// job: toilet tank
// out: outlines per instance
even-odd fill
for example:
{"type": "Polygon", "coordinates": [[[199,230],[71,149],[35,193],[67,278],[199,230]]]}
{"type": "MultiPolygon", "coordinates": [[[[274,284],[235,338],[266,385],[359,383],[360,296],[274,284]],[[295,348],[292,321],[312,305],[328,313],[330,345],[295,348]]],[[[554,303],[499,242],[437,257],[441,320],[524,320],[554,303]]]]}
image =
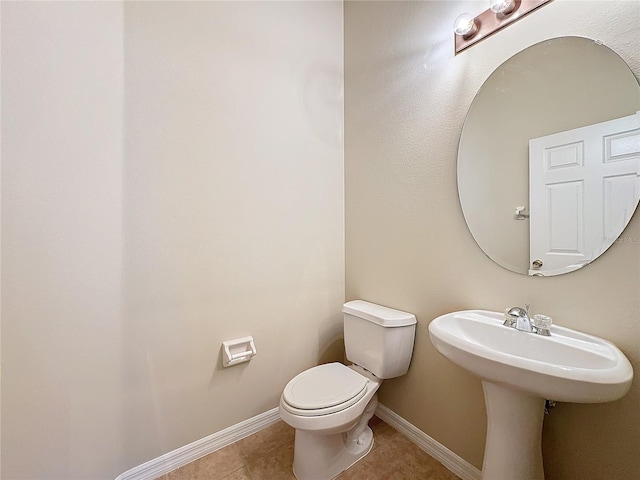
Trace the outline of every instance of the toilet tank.
{"type": "Polygon", "coordinates": [[[360,300],[354,300],[343,305],[345,347],[347,359],[371,372],[380,379],[387,379],[403,375],[407,372],[412,355],[417,320],[413,314],[397,310],[360,300]]]}

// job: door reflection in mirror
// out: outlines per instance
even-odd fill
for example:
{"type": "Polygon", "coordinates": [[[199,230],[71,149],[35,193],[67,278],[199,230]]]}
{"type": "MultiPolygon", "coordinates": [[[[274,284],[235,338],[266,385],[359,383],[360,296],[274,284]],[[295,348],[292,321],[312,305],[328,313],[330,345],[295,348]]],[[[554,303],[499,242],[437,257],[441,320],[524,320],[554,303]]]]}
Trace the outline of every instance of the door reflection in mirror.
{"type": "Polygon", "coordinates": [[[633,115],[530,140],[529,145],[530,241],[530,257],[532,268],[528,274],[540,273],[546,276],[567,273],[587,265],[613,243],[629,221],[637,205],[640,193],[640,111],[633,115]],[[535,268],[534,261],[542,262],[539,268],[535,268]]]}

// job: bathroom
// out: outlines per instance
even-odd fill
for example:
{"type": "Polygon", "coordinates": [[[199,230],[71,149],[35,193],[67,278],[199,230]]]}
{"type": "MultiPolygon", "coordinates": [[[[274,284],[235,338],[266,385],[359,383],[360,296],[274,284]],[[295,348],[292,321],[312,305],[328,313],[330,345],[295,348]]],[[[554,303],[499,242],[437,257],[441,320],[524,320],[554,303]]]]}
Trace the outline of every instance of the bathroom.
{"type": "MultiPolygon", "coordinates": [[[[458,143],[469,105],[487,77],[509,57],[543,40],[571,35],[597,39],[614,51],[640,76],[640,1],[555,0],[458,55],[454,55],[452,23],[461,12],[479,13],[489,1],[466,1],[170,2],[2,2],[0,11],[2,52],[2,293],[1,478],[6,479],[112,480],[128,470],[277,407],[284,385],[298,373],[317,364],[344,359],[341,306],[347,300],[362,299],[415,314],[418,321],[412,361],[407,375],[386,381],[379,393],[379,402],[475,467],[482,468],[486,418],[481,382],[440,355],[429,341],[428,322],[444,313],[467,309],[500,310],[529,302],[533,311],[551,314],[555,323],[605,338],[616,344],[640,371],[640,219],[635,215],[616,243],[586,269],[550,278],[521,276],[496,265],[476,244],[461,212],[456,175],[458,143]],[[250,334],[258,353],[249,363],[223,368],[221,342],[250,334]]],[[[630,480],[640,478],[640,389],[636,380],[622,400],[600,404],[559,404],[545,419],[542,437],[546,479],[630,480]]]]}

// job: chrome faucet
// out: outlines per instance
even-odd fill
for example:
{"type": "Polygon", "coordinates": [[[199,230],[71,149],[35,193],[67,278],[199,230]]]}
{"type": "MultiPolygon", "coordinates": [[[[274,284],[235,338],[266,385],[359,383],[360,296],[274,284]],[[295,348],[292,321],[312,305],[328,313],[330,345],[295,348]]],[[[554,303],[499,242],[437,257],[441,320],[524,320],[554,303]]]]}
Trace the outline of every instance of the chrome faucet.
{"type": "Polygon", "coordinates": [[[525,304],[525,308],[517,307],[513,307],[505,311],[505,320],[503,325],[522,331],[530,333],[534,333],[545,336],[550,336],[550,331],[552,322],[551,318],[545,315],[535,315],[533,319],[529,316],[530,304],[525,304]]]}
{"type": "Polygon", "coordinates": [[[535,331],[530,319],[529,312],[530,304],[525,304],[525,309],[518,307],[513,307],[509,309],[506,313],[504,325],[512,327],[518,330],[527,332],[534,333],[535,331]]]}

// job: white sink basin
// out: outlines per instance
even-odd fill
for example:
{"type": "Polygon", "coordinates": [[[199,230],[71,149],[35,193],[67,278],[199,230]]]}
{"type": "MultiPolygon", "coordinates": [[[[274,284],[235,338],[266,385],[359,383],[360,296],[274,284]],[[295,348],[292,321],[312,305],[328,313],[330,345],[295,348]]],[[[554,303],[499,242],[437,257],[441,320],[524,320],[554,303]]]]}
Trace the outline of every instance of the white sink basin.
{"type": "Polygon", "coordinates": [[[429,326],[430,338],[437,350],[450,360],[482,379],[487,415],[487,434],[482,474],[482,480],[544,480],[541,440],[545,399],[569,402],[591,403],[612,401],[623,397],[630,388],[633,375],[632,367],[622,352],[613,344],[603,339],[553,325],[549,337],[520,331],[503,325],[503,314],[489,311],[471,310],[447,314],[434,319],[429,326]]]}
{"type": "Polygon", "coordinates": [[[503,314],[489,311],[471,310],[451,313],[439,317],[432,321],[429,327],[430,339],[438,351],[450,360],[485,380],[503,384],[548,399],[567,402],[598,403],[619,399],[628,392],[633,376],[633,370],[628,360],[616,346],[606,340],[569,329],[553,325],[549,337],[519,331],[503,325],[503,314]]]}

